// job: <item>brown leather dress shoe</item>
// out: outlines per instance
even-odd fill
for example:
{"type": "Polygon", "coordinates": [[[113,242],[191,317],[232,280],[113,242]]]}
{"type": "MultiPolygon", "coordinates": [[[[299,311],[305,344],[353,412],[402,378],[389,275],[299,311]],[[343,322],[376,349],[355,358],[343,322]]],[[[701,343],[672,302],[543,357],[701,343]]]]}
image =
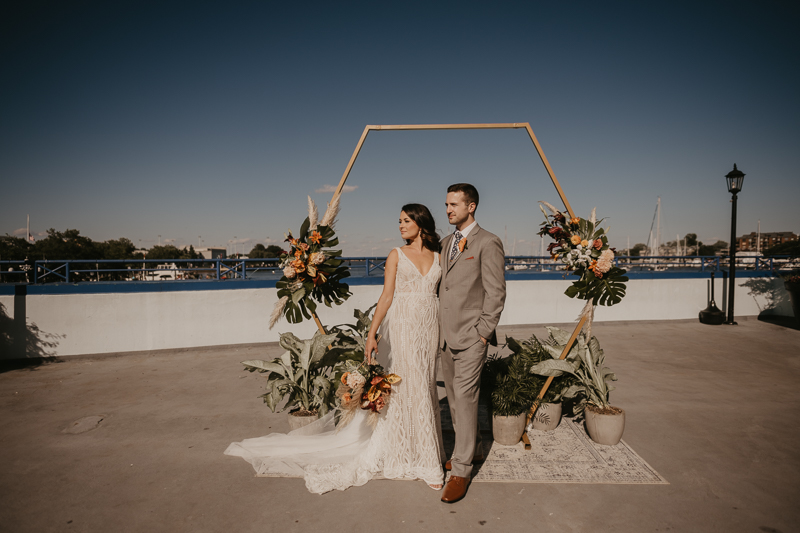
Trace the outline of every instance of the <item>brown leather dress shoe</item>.
{"type": "MultiPolygon", "coordinates": [[[[484,453],[480,452],[474,456],[472,460],[472,464],[483,462],[485,459],[484,453]]],[[[447,460],[447,461],[444,466],[445,470],[452,470],[452,465],[451,460],[447,460]]]]}
{"type": "Polygon", "coordinates": [[[455,476],[451,476],[443,490],[443,494],[440,501],[447,503],[454,503],[462,499],[466,494],[468,486],[470,482],[470,478],[455,476]]]}

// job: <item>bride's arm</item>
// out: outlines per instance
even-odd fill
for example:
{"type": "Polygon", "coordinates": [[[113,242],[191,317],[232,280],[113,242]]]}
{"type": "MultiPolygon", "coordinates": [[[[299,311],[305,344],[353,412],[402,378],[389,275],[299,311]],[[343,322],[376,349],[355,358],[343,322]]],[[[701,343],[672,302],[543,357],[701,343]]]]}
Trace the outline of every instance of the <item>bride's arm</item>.
{"type": "Polygon", "coordinates": [[[387,258],[384,271],[385,272],[383,289],[376,308],[368,335],[365,350],[365,358],[368,364],[372,364],[375,362],[372,356],[372,353],[378,354],[376,335],[379,327],[386,315],[392,303],[395,289],[395,283],[399,256],[397,251],[393,249],[387,258]]]}

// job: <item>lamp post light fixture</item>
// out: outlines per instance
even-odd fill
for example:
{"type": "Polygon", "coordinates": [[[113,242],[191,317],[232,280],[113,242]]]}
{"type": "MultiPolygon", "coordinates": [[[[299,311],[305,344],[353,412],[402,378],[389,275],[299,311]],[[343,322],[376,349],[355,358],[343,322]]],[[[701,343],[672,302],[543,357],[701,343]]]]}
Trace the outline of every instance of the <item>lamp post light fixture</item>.
{"type": "Polygon", "coordinates": [[[741,191],[745,174],[738,170],[735,163],[733,170],[726,175],[728,191],[732,194],[732,206],[731,235],[729,261],[729,282],[728,297],[727,318],[724,324],[731,325],[737,325],[734,319],[735,270],[736,236],[737,202],[737,193],[741,191]]]}

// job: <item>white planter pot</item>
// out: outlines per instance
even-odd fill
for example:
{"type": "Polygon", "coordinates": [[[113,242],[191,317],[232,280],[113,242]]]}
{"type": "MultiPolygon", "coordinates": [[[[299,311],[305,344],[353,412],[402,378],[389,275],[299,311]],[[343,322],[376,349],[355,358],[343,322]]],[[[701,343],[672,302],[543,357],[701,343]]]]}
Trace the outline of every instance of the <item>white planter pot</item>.
{"type": "Polygon", "coordinates": [[[586,430],[591,439],[599,444],[610,445],[616,445],[621,439],[625,425],[625,411],[620,409],[620,412],[616,414],[603,414],[592,411],[591,407],[588,405],[584,412],[585,416],[585,424],[586,430]]]}
{"type": "Polygon", "coordinates": [[[493,436],[495,441],[499,444],[509,446],[515,445],[520,442],[523,433],[525,429],[525,425],[527,412],[524,412],[516,416],[505,416],[493,415],[493,436]]]}
{"type": "Polygon", "coordinates": [[[302,416],[295,414],[298,411],[293,411],[288,414],[288,419],[290,431],[295,431],[293,430],[299,429],[315,421],[319,418],[317,414],[302,416]]]}
{"type": "Polygon", "coordinates": [[[560,423],[562,415],[562,407],[561,403],[542,403],[537,410],[535,415],[531,423],[532,428],[541,431],[551,431],[556,429],[560,423]]]}

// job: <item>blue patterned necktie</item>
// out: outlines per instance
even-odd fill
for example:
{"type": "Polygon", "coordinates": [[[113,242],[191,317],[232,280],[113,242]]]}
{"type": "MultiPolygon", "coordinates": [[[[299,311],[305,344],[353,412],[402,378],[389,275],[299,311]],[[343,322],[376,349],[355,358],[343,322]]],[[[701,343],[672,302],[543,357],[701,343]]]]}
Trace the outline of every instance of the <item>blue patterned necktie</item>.
{"type": "Polygon", "coordinates": [[[460,231],[456,230],[454,234],[453,245],[450,256],[450,261],[452,261],[456,256],[459,250],[458,245],[462,238],[460,231]]]}

